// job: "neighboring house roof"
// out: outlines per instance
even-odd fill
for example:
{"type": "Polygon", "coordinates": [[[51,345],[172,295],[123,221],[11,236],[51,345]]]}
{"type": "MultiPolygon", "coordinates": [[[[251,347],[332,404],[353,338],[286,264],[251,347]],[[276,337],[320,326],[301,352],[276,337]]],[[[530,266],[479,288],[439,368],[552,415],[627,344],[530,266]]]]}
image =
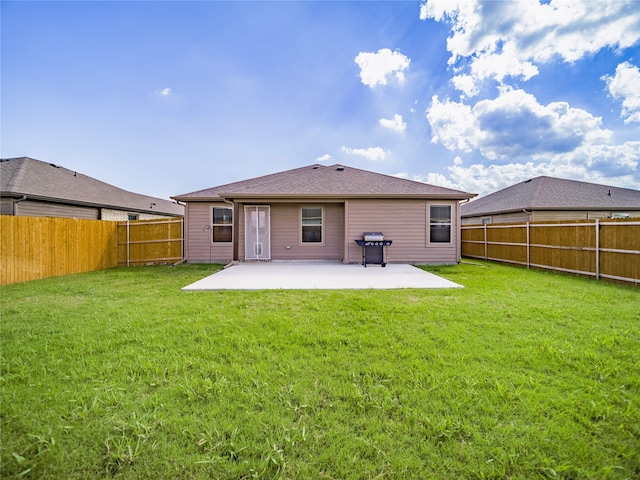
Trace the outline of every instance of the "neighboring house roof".
{"type": "Polygon", "coordinates": [[[257,198],[403,198],[422,198],[467,199],[474,197],[474,194],[377,173],[339,165],[324,166],[316,164],[250,179],[218,186],[190,193],[171,197],[181,201],[212,201],[224,199],[257,198]]]}
{"type": "Polygon", "coordinates": [[[463,205],[461,210],[463,218],[467,217],[515,212],[526,210],[634,210],[640,209],[640,191],[629,189],[544,176],[540,176],[511,186],[463,205]]]}
{"type": "Polygon", "coordinates": [[[30,199],[77,205],[105,208],[135,212],[176,216],[184,216],[184,206],[178,204],[171,201],[130,192],[60,166],[25,157],[0,160],[0,196],[5,197],[19,197],[26,196],[30,199]]]}

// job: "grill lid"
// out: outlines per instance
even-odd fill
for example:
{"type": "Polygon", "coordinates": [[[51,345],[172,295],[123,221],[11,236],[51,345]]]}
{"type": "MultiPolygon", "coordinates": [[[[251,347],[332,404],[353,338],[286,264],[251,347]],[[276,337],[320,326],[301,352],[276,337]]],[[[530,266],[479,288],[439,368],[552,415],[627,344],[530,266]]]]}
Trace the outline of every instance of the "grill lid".
{"type": "Polygon", "coordinates": [[[384,237],[383,233],[379,232],[363,232],[363,237],[365,241],[383,241],[384,237]]]}

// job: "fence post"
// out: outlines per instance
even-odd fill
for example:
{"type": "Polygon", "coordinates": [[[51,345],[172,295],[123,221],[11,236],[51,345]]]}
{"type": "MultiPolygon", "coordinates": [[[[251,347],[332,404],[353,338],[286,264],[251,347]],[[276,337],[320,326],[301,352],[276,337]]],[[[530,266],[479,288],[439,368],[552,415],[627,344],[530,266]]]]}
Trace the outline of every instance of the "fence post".
{"type": "Polygon", "coordinates": [[[127,246],[126,244],[127,260],[127,265],[129,268],[130,264],[130,221],[131,220],[127,219],[126,238],[127,246]]]}
{"type": "Polygon", "coordinates": [[[487,234],[487,225],[486,223],[483,225],[484,229],[484,245],[485,261],[488,260],[488,253],[487,234]]]}
{"type": "Polygon", "coordinates": [[[595,246],[596,256],[595,261],[596,279],[600,281],[600,234],[599,236],[600,224],[599,219],[596,219],[595,226],[596,229],[595,240],[596,245],[595,246]]]}
{"type": "Polygon", "coordinates": [[[180,217],[180,237],[182,238],[181,245],[181,260],[185,260],[185,222],[184,217],[180,217]]]}
{"type": "Polygon", "coordinates": [[[530,269],[530,222],[526,221],[526,240],[527,244],[526,251],[526,255],[527,269],[530,269]]]}

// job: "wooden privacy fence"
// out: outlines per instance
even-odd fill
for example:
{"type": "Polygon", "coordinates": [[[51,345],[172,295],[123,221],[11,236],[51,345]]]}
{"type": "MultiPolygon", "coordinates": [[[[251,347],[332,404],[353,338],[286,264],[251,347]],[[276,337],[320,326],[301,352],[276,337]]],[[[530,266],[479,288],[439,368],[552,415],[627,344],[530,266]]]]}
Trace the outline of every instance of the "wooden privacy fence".
{"type": "Polygon", "coordinates": [[[159,263],[175,263],[182,260],[183,244],[183,219],[177,219],[125,222],[74,219],[70,218],[11,216],[1,215],[0,220],[0,285],[4,285],[33,280],[110,268],[120,265],[143,265],[159,263]]]}
{"type": "Polygon", "coordinates": [[[118,222],[118,265],[143,265],[157,263],[174,263],[183,259],[183,218],[178,219],[118,222]]]}
{"type": "Polygon", "coordinates": [[[109,268],[117,266],[117,247],[116,222],[48,217],[27,217],[1,215],[0,220],[0,284],[2,285],[109,268]]]}
{"type": "Polygon", "coordinates": [[[601,278],[640,284],[640,221],[633,219],[597,220],[593,221],[557,222],[513,224],[462,225],[462,256],[524,265],[528,268],[532,267],[555,270],[601,278]]]}

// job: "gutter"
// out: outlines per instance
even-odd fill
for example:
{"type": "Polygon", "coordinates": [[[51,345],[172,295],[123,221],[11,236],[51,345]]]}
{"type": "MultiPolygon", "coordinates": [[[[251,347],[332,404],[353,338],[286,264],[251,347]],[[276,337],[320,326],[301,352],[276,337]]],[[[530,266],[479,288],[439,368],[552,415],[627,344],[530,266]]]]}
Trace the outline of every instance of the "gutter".
{"type": "MultiPolygon", "coordinates": [[[[62,198],[30,194],[28,198],[35,201],[41,201],[66,205],[88,207],[100,209],[107,209],[139,213],[160,215],[174,217],[180,217],[181,214],[170,212],[164,209],[160,210],[147,209],[135,207],[128,207],[125,205],[117,205],[113,204],[89,202],[81,200],[68,199],[62,198]]],[[[24,196],[14,201],[14,204],[27,199],[27,195],[22,195],[24,196]]],[[[179,203],[169,202],[175,205],[182,205],[179,203]]]]}
{"type": "Polygon", "coordinates": [[[443,194],[421,194],[413,195],[409,194],[405,195],[389,194],[352,194],[348,195],[334,194],[327,195],[313,194],[266,194],[262,195],[258,194],[254,195],[220,194],[219,196],[211,197],[170,197],[182,202],[224,202],[228,203],[230,199],[246,202],[250,201],[255,202],[269,202],[288,203],[311,202],[338,203],[351,199],[383,199],[414,200],[418,199],[423,200],[439,200],[468,201],[476,196],[476,194],[463,195],[443,194]]]}
{"type": "Polygon", "coordinates": [[[18,214],[18,203],[23,201],[27,199],[27,195],[23,195],[22,197],[15,200],[14,199],[13,206],[13,216],[17,216],[18,214]]]}

